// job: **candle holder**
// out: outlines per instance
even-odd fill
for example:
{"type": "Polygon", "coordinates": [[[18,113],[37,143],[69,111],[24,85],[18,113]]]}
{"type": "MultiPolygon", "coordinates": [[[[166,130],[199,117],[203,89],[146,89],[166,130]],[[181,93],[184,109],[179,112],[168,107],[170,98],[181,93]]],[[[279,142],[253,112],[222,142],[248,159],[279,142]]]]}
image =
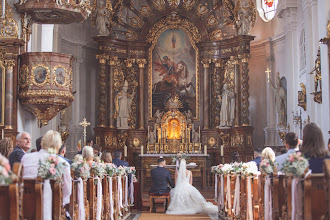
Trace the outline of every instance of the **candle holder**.
{"type": "Polygon", "coordinates": [[[150,149],[150,145],[148,143],[147,145],[147,154],[151,154],[150,149]]]}

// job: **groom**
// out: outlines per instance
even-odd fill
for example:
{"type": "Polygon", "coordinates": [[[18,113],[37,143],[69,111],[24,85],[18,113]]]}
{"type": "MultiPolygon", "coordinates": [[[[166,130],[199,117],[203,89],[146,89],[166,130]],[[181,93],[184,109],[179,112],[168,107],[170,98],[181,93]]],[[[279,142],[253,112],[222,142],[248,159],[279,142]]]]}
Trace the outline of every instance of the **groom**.
{"type": "MultiPolygon", "coordinates": [[[[173,188],[174,188],[174,184],[171,178],[171,174],[169,170],[165,169],[164,167],[166,164],[166,162],[164,158],[162,157],[160,157],[157,162],[158,162],[158,167],[152,170],[151,171],[151,176],[153,185],[149,192],[149,193],[153,193],[159,195],[163,194],[164,193],[169,193],[170,191],[170,187],[169,189],[168,184],[173,188]]],[[[165,205],[165,209],[167,209],[167,202],[169,201],[166,201],[165,205]]],[[[154,208],[152,211],[155,212],[155,206],[156,205],[153,205],[154,208]]],[[[153,203],[154,204],[155,200],[153,203]]]]}

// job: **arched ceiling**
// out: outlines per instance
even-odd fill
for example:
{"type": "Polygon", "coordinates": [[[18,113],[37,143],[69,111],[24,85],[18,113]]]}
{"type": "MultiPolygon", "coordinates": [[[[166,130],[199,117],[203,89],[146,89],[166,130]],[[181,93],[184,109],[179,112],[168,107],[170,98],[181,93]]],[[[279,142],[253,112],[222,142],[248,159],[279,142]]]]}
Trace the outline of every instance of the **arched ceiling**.
{"type": "MultiPolygon", "coordinates": [[[[158,25],[162,19],[167,19],[170,23],[172,19],[182,23],[182,19],[193,24],[199,31],[202,41],[217,41],[235,36],[237,33],[236,29],[237,15],[237,8],[246,5],[248,8],[252,0],[166,0],[111,0],[105,0],[107,7],[111,14],[110,19],[111,27],[109,27],[110,31],[110,36],[115,39],[136,40],[147,41],[147,36],[154,25],[158,25]],[[176,19],[181,19],[180,21],[176,19]]],[[[96,6],[96,0],[93,1],[94,9],[96,6]]]]}

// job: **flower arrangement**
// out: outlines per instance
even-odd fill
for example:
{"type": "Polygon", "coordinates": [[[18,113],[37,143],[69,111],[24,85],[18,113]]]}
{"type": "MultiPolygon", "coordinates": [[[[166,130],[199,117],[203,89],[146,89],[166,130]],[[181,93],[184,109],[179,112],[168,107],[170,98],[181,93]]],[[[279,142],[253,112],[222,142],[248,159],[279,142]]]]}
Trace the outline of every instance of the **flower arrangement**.
{"type": "Polygon", "coordinates": [[[125,173],[128,174],[133,174],[133,176],[136,172],[135,167],[125,167],[125,173]]]}
{"type": "Polygon", "coordinates": [[[220,164],[216,166],[211,167],[211,173],[224,174],[233,174],[248,175],[253,175],[258,173],[258,169],[256,163],[252,161],[252,162],[243,163],[241,162],[236,162],[228,164],[223,164],[225,165],[220,164]]]}
{"type": "Polygon", "coordinates": [[[272,175],[274,172],[274,162],[268,159],[263,159],[260,164],[260,169],[262,173],[264,173],[268,175],[272,175]]]}
{"type": "Polygon", "coordinates": [[[13,182],[15,176],[11,171],[9,162],[7,158],[0,154],[0,185],[7,185],[13,182]]]}
{"type": "Polygon", "coordinates": [[[222,173],[226,174],[230,174],[232,170],[232,164],[224,164],[222,168],[222,173]]]}
{"type": "Polygon", "coordinates": [[[136,176],[134,174],[133,176],[133,180],[134,184],[136,182],[138,182],[138,180],[136,176]]]}
{"type": "Polygon", "coordinates": [[[308,169],[309,165],[309,163],[307,159],[303,156],[302,156],[301,152],[297,152],[290,155],[289,156],[286,160],[283,166],[283,169],[286,174],[290,174],[296,177],[299,177],[305,173],[306,169],[308,169]]]}
{"type": "Polygon", "coordinates": [[[189,160],[190,159],[189,156],[188,156],[184,153],[178,153],[174,155],[169,156],[172,158],[172,164],[176,163],[176,160],[179,159],[179,160],[182,159],[189,160]]]}
{"type": "Polygon", "coordinates": [[[118,167],[117,167],[116,171],[116,175],[119,176],[125,175],[126,172],[125,167],[120,166],[118,167]]]}
{"type": "Polygon", "coordinates": [[[224,165],[222,164],[220,164],[216,166],[212,166],[211,169],[211,173],[220,174],[224,173],[223,172],[222,169],[224,165]]]}
{"type": "Polygon", "coordinates": [[[64,170],[66,166],[65,162],[60,163],[59,158],[58,156],[51,154],[43,161],[39,160],[38,175],[43,179],[53,179],[57,181],[61,181],[62,176],[64,172],[64,170]]]}
{"type": "Polygon", "coordinates": [[[259,172],[258,169],[257,164],[253,161],[249,161],[251,162],[247,162],[242,164],[243,168],[243,173],[244,175],[251,176],[257,174],[259,172]]]}
{"type": "Polygon", "coordinates": [[[106,166],[102,163],[95,162],[95,164],[94,162],[91,168],[91,173],[92,171],[95,177],[97,176],[101,178],[102,179],[103,179],[106,173],[105,167],[106,166]]]}
{"type": "Polygon", "coordinates": [[[105,169],[107,176],[111,177],[116,173],[116,169],[117,169],[115,165],[111,163],[110,164],[106,164],[105,167],[105,169]]]}
{"type": "Polygon", "coordinates": [[[84,161],[78,161],[71,164],[71,168],[74,172],[75,177],[78,178],[80,177],[85,180],[89,178],[90,176],[90,168],[88,164],[84,161]]]}

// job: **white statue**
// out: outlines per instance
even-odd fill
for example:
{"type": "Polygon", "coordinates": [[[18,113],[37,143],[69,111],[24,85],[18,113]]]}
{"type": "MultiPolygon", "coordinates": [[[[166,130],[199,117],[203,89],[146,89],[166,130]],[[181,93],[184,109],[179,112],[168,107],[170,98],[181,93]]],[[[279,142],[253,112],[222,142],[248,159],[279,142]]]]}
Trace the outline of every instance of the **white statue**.
{"type": "Polygon", "coordinates": [[[196,143],[200,143],[200,139],[199,134],[197,131],[193,131],[193,142],[196,143]]]}
{"type": "Polygon", "coordinates": [[[96,26],[99,33],[99,35],[103,35],[107,36],[110,33],[107,26],[110,24],[109,19],[110,14],[106,7],[105,8],[105,3],[104,1],[100,1],[100,7],[98,7],[96,11],[97,13],[96,22],[96,26]]]}
{"type": "Polygon", "coordinates": [[[159,110],[158,110],[155,112],[156,122],[158,124],[162,123],[161,122],[162,112],[161,114],[159,110]]]}
{"type": "Polygon", "coordinates": [[[281,80],[279,76],[279,73],[277,73],[277,78],[276,95],[276,100],[275,98],[276,103],[276,107],[278,118],[278,124],[284,126],[288,125],[287,124],[287,98],[286,91],[281,82],[281,80]]]}
{"type": "Polygon", "coordinates": [[[186,118],[187,124],[192,124],[193,116],[191,110],[188,110],[186,113],[186,118]]]}
{"type": "Polygon", "coordinates": [[[125,80],[123,87],[121,92],[118,93],[115,99],[116,108],[117,128],[124,129],[129,129],[128,122],[129,116],[130,118],[131,105],[134,94],[130,95],[127,91],[128,91],[128,82],[125,80]]]}
{"type": "Polygon", "coordinates": [[[156,143],[156,136],[155,132],[150,132],[149,137],[149,138],[148,144],[151,144],[152,145],[156,143]]]}
{"type": "Polygon", "coordinates": [[[230,91],[227,84],[224,84],[223,88],[224,90],[221,96],[222,97],[218,96],[219,100],[221,103],[220,119],[220,123],[219,127],[225,127],[232,126],[235,116],[235,96],[234,92],[230,91]]]}
{"type": "Polygon", "coordinates": [[[238,35],[245,35],[249,34],[250,28],[251,18],[249,9],[243,9],[243,7],[241,7],[238,13],[238,18],[237,25],[239,29],[238,30],[238,35]]]}

